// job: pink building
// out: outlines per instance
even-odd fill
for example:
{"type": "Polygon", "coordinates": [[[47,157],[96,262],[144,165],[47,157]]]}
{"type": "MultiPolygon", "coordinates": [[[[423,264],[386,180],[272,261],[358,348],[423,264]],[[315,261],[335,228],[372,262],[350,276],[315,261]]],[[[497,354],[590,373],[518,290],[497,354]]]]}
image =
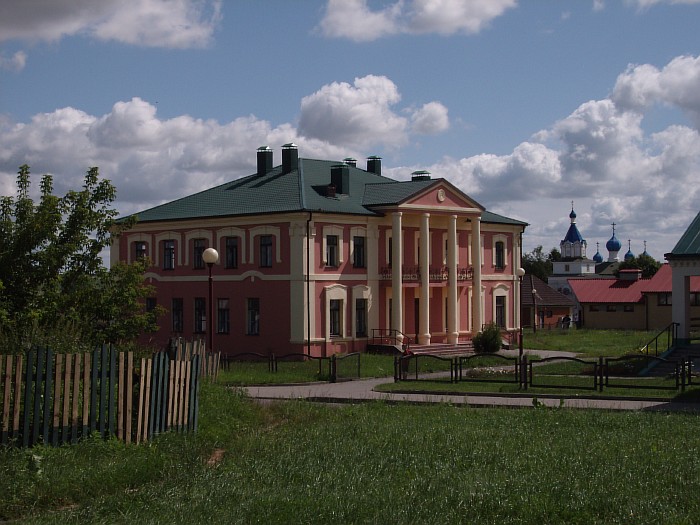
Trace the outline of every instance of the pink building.
{"type": "Polygon", "coordinates": [[[493,321],[511,331],[519,326],[519,282],[515,270],[520,267],[521,239],[526,223],[493,214],[443,178],[432,178],[428,172],[414,172],[410,181],[398,181],[381,175],[381,158],[369,157],[365,170],[357,167],[354,158],[338,162],[300,158],[294,143],[282,147],[282,165],[273,167],[273,151],[266,147],[258,148],[257,173],[139,213],[137,225],[114,241],[111,260],[130,261],[148,256],[153,264],[145,276],[157,289],[156,301],[168,310],[156,334],[149,334],[152,342],[165,345],[171,337],[204,337],[208,328],[208,270],[201,256],[206,248],[214,247],[221,257],[213,267],[213,346],[226,354],[246,352],[307,352],[318,355],[365,350],[375,329],[391,329],[412,344],[451,343],[468,340],[485,324],[493,321]]]}

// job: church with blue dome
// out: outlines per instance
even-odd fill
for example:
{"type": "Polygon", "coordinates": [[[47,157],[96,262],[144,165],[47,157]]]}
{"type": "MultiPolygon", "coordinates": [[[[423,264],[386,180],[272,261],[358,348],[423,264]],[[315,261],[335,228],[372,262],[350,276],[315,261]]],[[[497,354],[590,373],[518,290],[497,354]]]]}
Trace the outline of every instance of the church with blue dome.
{"type": "Polygon", "coordinates": [[[548,284],[553,288],[565,294],[570,294],[571,290],[568,282],[568,278],[577,277],[595,276],[596,266],[596,260],[588,258],[586,254],[587,246],[587,242],[577,227],[576,220],[577,216],[574,209],[572,201],[572,208],[569,216],[570,224],[564,239],[561,240],[560,245],[561,261],[553,261],[553,273],[548,280],[548,284]]]}
{"type": "MultiPolygon", "coordinates": [[[[588,258],[586,252],[588,243],[579,230],[576,221],[577,217],[573,203],[569,214],[570,224],[565,236],[560,243],[561,260],[553,262],[553,273],[549,278],[548,282],[550,286],[564,294],[572,294],[568,280],[572,278],[594,278],[614,276],[622,260],[627,261],[636,257],[631,248],[631,240],[628,240],[628,250],[621,258],[620,253],[624,246],[616,235],[616,223],[612,223],[612,235],[605,245],[608,255],[607,260],[600,252],[600,243],[596,242],[596,252],[592,258],[588,258]]],[[[645,244],[644,255],[648,255],[645,244]]]]}

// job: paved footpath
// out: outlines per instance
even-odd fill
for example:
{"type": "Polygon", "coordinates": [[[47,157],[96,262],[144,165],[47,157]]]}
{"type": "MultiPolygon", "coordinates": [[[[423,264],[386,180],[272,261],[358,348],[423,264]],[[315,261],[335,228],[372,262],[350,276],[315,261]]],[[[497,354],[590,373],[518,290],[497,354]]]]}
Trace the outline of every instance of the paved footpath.
{"type": "MultiPolygon", "coordinates": [[[[532,396],[525,394],[510,395],[488,394],[424,394],[378,392],[373,389],[378,385],[393,382],[392,378],[387,377],[332,383],[309,383],[290,385],[268,386],[252,386],[244,388],[251,397],[262,401],[292,399],[306,399],[311,401],[343,403],[362,402],[377,400],[418,404],[441,403],[474,407],[533,407],[533,398],[537,399],[538,403],[546,406],[614,410],[698,411],[700,411],[700,403],[686,403],[630,398],[622,399],[547,397],[541,394],[532,396]]],[[[406,389],[410,391],[411,385],[406,382],[406,389]]]]}
{"type": "Polygon", "coordinates": [[[700,411],[700,404],[692,403],[679,403],[655,400],[636,399],[566,398],[519,395],[470,394],[456,395],[394,393],[378,392],[373,389],[378,385],[391,382],[392,378],[376,378],[335,383],[315,383],[275,386],[252,386],[244,388],[251,397],[260,400],[304,399],[319,402],[351,403],[378,400],[389,402],[401,402],[417,404],[442,403],[474,407],[533,407],[533,396],[541,404],[546,406],[614,410],[700,411]]]}

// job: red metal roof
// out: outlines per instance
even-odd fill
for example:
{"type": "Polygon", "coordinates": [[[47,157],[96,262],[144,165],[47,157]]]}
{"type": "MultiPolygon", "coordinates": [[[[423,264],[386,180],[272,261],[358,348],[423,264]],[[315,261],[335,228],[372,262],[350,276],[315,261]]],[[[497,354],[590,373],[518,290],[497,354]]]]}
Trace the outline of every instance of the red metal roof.
{"type": "MultiPolygon", "coordinates": [[[[641,301],[644,293],[672,293],[672,273],[669,264],[663,264],[659,270],[651,279],[629,280],[609,278],[601,279],[569,279],[569,284],[580,303],[637,303],[641,301]]],[[[690,288],[692,292],[700,292],[700,276],[693,276],[690,280],[690,288]]]]}
{"type": "Polygon", "coordinates": [[[642,292],[649,280],[636,280],[638,281],[613,279],[604,278],[606,279],[569,279],[569,285],[580,303],[640,303],[643,297],[642,292]]]}
{"type": "MultiPolygon", "coordinates": [[[[672,292],[672,273],[669,263],[664,263],[655,275],[648,281],[648,285],[644,292],[658,293],[672,292]]],[[[700,276],[690,276],[690,292],[700,292],[700,276]]]]}

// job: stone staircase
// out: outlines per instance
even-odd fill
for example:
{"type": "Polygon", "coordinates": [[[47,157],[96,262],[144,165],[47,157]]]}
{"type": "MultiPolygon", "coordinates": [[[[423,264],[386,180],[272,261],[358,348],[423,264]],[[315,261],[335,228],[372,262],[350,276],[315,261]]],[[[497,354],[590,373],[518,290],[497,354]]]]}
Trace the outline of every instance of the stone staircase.
{"type": "Polygon", "coordinates": [[[456,344],[438,343],[427,345],[412,344],[409,351],[415,355],[433,355],[441,357],[455,357],[474,353],[474,348],[472,342],[465,342],[456,344]]]}
{"type": "Polygon", "coordinates": [[[700,367],[700,345],[696,344],[690,344],[681,346],[673,347],[660,356],[668,361],[666,362],[657,361],[652,363],[650,367],[643,372],[642,375],[660,377],[664,377],[673,374],[675,370],[675,365],[689,357],[693,357],[697,358],[693,364],[700,367]]]}

